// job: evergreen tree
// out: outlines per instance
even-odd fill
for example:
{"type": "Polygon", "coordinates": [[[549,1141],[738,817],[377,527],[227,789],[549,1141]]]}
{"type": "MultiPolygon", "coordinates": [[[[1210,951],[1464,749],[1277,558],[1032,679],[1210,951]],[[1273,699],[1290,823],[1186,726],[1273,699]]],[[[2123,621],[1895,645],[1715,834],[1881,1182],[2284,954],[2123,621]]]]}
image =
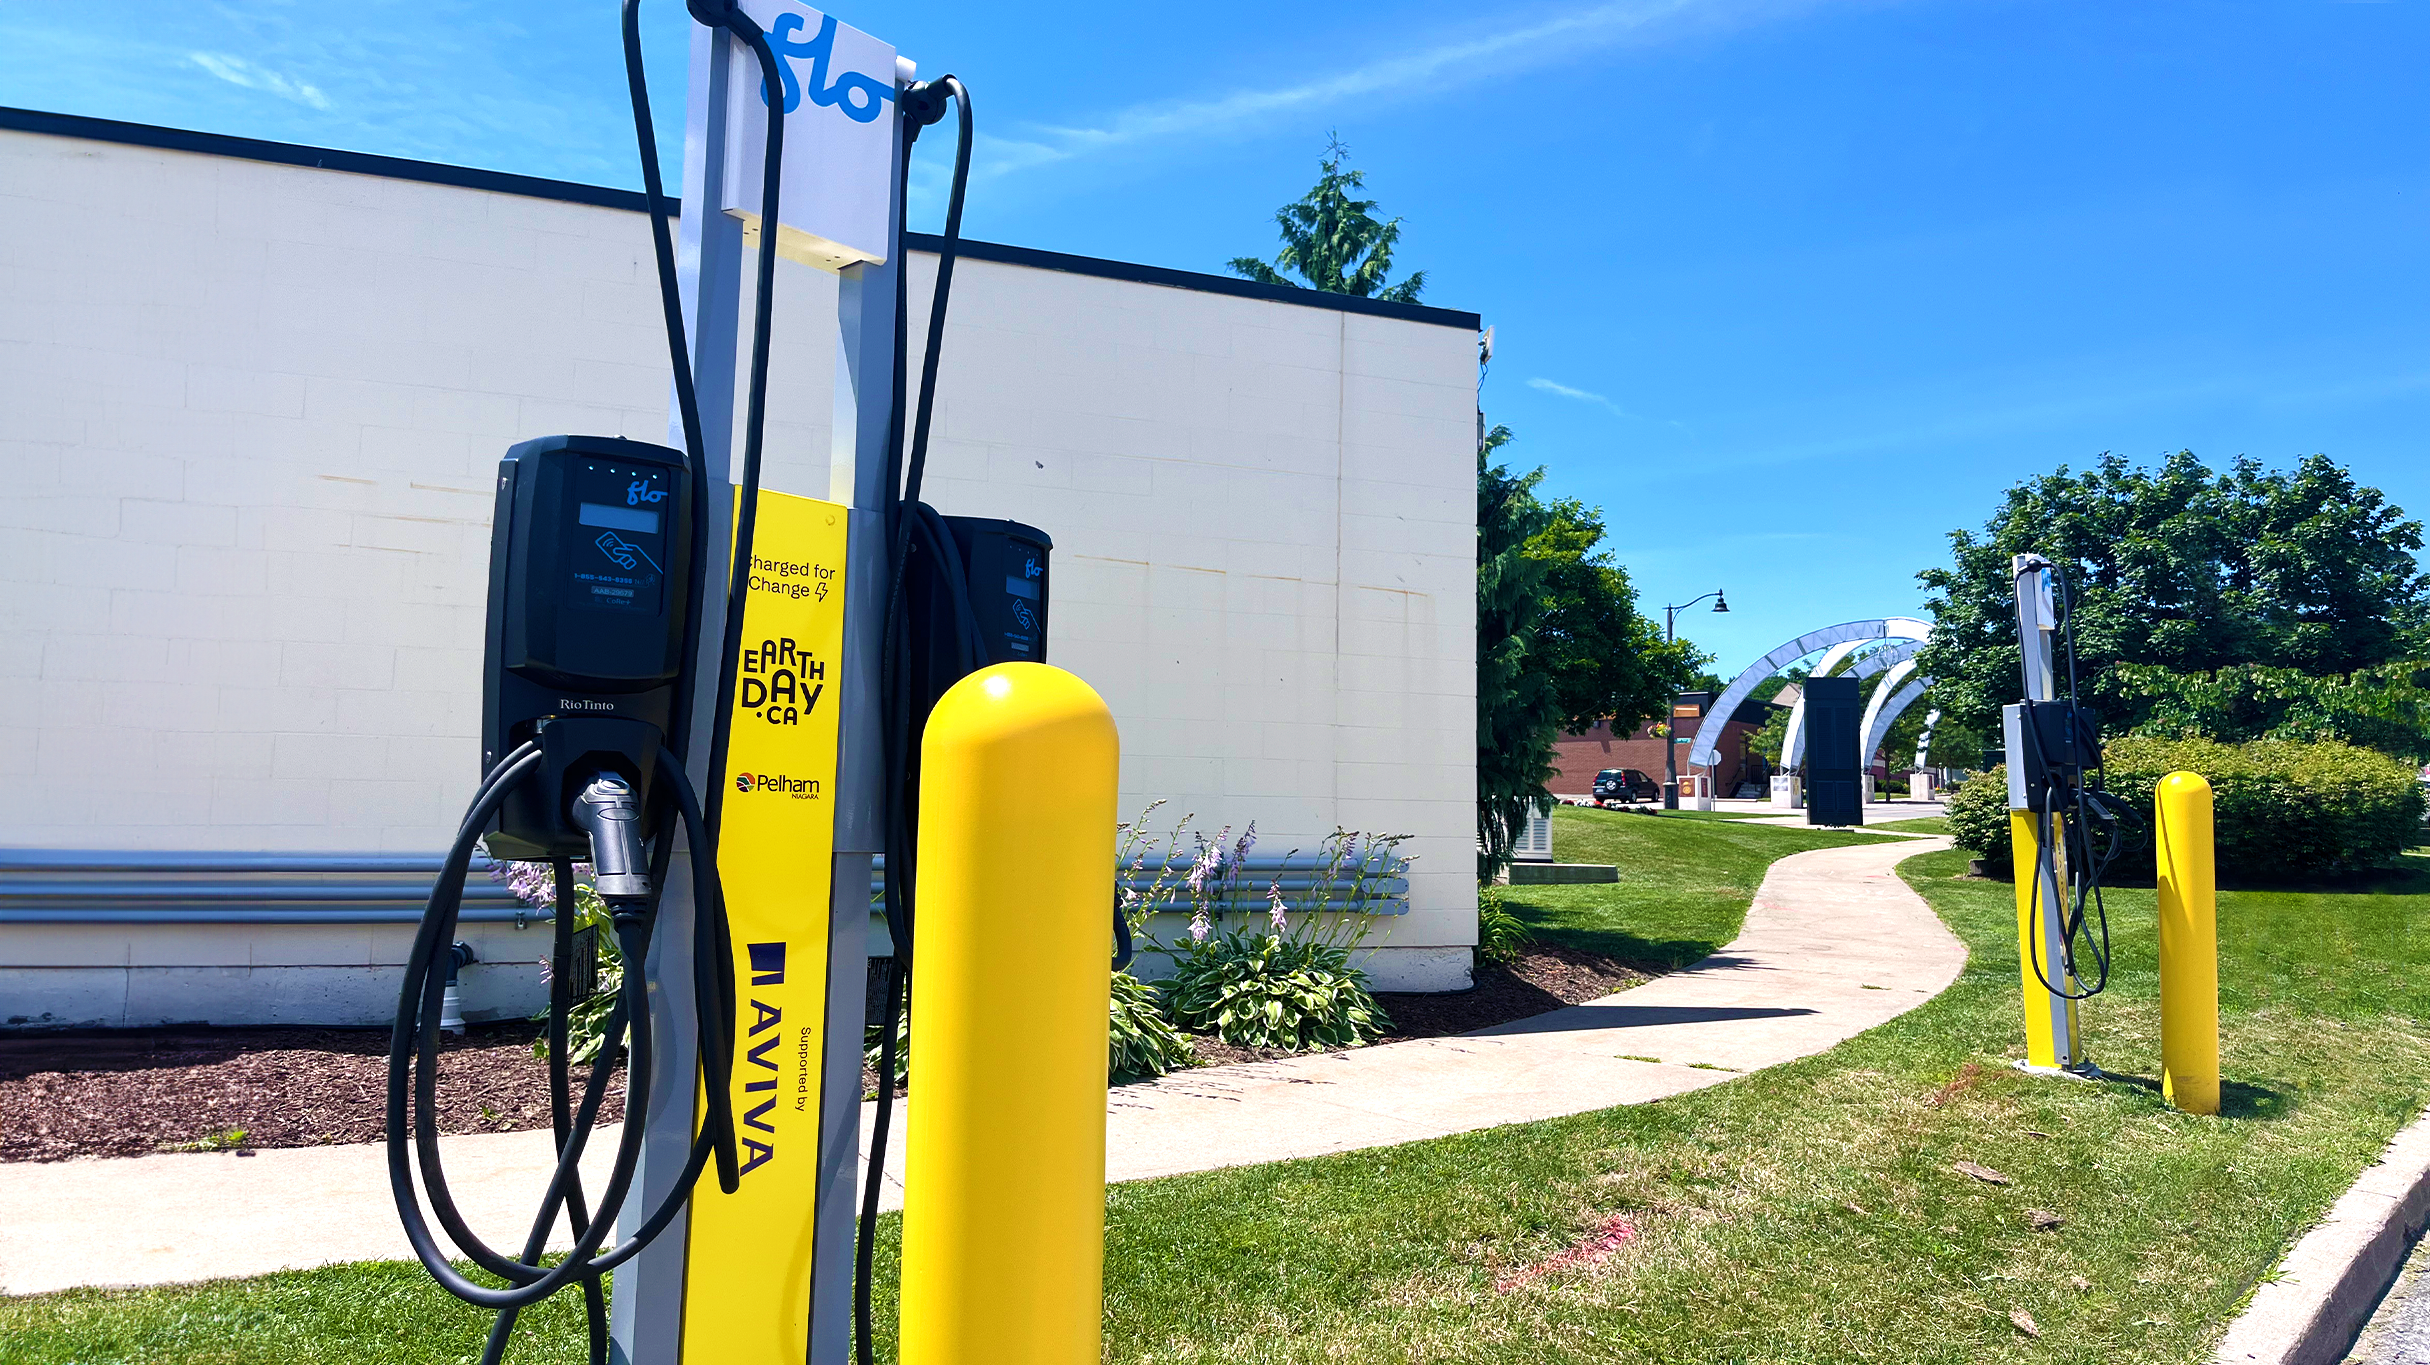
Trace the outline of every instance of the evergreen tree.
{"type": "Polygon", "coordinates": [[[1352,198],[1353,192],[1363,188],[1363,172],[1343,169],[1349,151],[1336,137],[1329,142],[1318,182],[1301,200],[1280,209],[1276,216],[1284,245],[1272,264],[1252,257],[1234,258],[1229,264],[1234,273],[1263,284],[1305,288],[1396,302],[1416,302],[1425,282],[1424,271],[1413,272],[1397,284],[1386,285],[1402,220],[1380,221],[1373,214],[1377,201],[1352,198]]]}
{"type": "Polygon", "coordinates": [[[1489,882],[1508,861],[1513,841],[1524,828],[1530,807],[1545,797],[1545,782],[1553,770],[1548,760],[1561,720],[1560,698],[1551,675],[1540,666],[1534,648],[1545,611],[1544,586],[1547,561],[1529,553],[1529,542],[1551,525],[1552,515],[1533,494],[1543,471],[1516,476],[1492,457],[1511,438],[1507,427],[1496,425],[1478,450],[1477,752],[1479,879],[1489,882]]]}

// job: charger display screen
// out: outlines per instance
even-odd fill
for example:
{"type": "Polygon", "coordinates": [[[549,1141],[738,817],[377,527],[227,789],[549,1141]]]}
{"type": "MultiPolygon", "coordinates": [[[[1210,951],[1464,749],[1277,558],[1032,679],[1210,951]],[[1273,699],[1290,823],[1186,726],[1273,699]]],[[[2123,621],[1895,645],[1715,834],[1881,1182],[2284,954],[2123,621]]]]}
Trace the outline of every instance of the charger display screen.
{"type": "Polygon", "coordinates": [[[581,525],[628,531],[637,531],[652,535],[659,534],[659,513],[594,502],[581,502],[578,507],[578,520],[581,525]]]}
{"type": "Polygon", "coordinates": [[[572,461],[569,469],[579,530],[564,540],[569,589],[573,604],[594,609],[656,614],[663,610],[667,549],[660,507],[669,501],[672,470],[597,459],[572,461]]]}

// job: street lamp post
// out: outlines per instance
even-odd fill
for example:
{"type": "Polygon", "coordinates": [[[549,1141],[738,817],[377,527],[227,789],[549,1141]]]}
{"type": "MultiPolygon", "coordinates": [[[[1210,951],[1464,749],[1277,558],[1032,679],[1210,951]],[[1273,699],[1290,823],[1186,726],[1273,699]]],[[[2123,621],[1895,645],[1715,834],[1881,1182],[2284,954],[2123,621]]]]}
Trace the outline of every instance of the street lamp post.
{"type": "MultiPolygon", "coordinates": [[[[1665,760],[1666,778],[1663,791],[1663,807],[1667,810],[1678,810],[1677,737],[1675,733],[1678,709],[1675,698],[1665,725],[1665,760]]],[[[1726,614],[1729,610],[1723,590],[1717,590],[1692,599],[1688,603],[1666,606],[1666,643],[1675,642],[1675,614],[1710,598],[1716,601],[1713,611],[1726,614]]]]}

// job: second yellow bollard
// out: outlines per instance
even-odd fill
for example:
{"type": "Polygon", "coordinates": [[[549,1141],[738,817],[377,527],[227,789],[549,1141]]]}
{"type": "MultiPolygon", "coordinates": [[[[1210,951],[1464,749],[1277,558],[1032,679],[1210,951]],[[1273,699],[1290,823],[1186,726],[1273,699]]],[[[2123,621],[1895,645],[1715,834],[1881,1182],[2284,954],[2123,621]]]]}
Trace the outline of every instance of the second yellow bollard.
{"type": "Polygon", "coordinates": [[[1092,1365],[1101,1357],[1105,1123],[1118,740],[1106,703],[1077,676],[1043,664],[1017,663],[986,668],[954,685],[937,704],[924,730],[919,810],[920,856],[902,1253],[899,1360],[905,1365],[1092,1365]]]}
{"type": "Polygon", "coordinates": [[[2216,903],[2212,788],[2201,775],[2182,771],[2166,775],[2157,786],[2155,837],[2158,872],[2158,931],[2162,1025],[2162,1082],[2164,1099],[2182,1111],[2213,1116],[2219,1111],[2220,1093],[2216,903]]]}

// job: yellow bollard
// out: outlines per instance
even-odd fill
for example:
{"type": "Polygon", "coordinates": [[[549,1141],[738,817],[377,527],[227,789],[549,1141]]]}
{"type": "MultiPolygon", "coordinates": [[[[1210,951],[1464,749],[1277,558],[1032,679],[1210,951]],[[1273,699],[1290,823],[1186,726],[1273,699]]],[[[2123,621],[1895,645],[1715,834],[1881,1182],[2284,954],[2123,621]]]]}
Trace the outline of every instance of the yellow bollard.
{"type": "Polygon", "coordinates": [[[1105,702],[1077,676],[1044,664],[1016,663],[990,667],[955,684],[932,711],[922,742],[919,887],[902,1255],[899,1360],[906,1365],[1095,1365],[1101,1355],[1106,1069],[1119,736],[1105,702]]]}
{"type": "Polygon", "coordinates": [[[2202,776],[2181,770],[2163,777],[2157,787],[2156,854],[2158,869],[2158,929],[2162,1025],[2163,1098],[2183,1112],[2216,1115],[2220,1097],[2215,865],[2212,788],[2202,776]]]}

